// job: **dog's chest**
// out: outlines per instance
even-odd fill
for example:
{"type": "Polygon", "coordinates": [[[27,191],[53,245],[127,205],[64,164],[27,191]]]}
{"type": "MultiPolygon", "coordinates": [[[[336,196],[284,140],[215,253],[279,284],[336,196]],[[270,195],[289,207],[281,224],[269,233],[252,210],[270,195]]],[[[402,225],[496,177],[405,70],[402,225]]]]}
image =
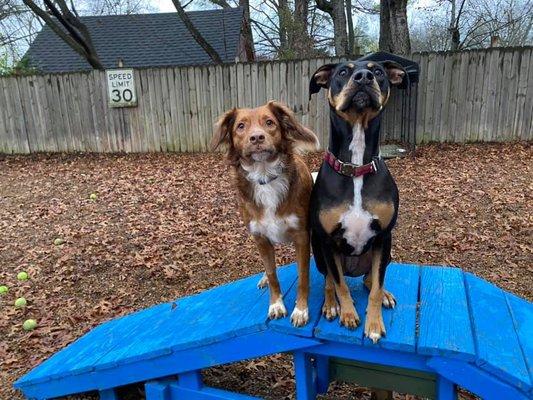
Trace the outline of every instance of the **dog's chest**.
{"type": "Polygon", "coordinates": [[[253,167],[244,168],[248,174],[248,178],[252,185],[253,197],[256,204],[262,209],[262,213],[256,218],[252,218],[249,223],[249,229],[252,234],[266,237],[273,243],[283,243],[288,241],[288,231],[291,229],[297,229],[299,222],[298,217],[294,214],[285,215],[281,216],[277,214],[277,210],[281,203],[286,199],[289,189],[289,180],[287,175],[282,172],[283,168],[281,161],[269,163],[255,163],[253,167]]]}
{"type": "MultiPolygon", "coordinates": [[[[352,203],[347,211],[341,215],[340,222],[343,232],[343,236],[346,242],[354,249],[352,255],[359,255],[363,250],[369,241],[375,236],[376,232],[372,229],[371,225],[375,217],[363,208],[362,187],[363,189],[363,176],[354,178],[353,179],[354,190],[352,203]]],[[[353,138],[350,147],[352,154],[351,162],[355,164],[362,165],[365,148],[365,140],[364,131],[361,126],[355,126],[353,132],[353,138]]]]}

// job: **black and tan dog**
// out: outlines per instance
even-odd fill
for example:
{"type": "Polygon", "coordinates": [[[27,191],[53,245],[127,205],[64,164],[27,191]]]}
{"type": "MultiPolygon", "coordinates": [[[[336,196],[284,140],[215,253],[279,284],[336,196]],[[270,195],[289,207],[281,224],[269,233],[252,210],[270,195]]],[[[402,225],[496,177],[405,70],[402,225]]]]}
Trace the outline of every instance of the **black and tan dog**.
{"type": "Polygon", "coordinates": [[[310,95],[318,92],[321,88],[325,88],[330,106],[330,133],[329,148],[319,172],[311,197],[310,212],[311,244],[318,269],[326,276],[324,315],[329,319],[333,319],[340,313],[340,323],[349,328],[355,328],[360,322],[344,277],[365,275],[364,283],[370,290],[364,334],[376,343],[385,333],[381,307],[395,307],[394,295],[382,289],[386,268],[390,261],[391,243],[391,232],[396,222],[399,200],[397,187],[384,162],[379,156],[379,127],[380,113],[390,96],[390,86],[401,83],[406,72],[397,64],[392,62],[354,61],[324,65],[315,72],[310,83],[310,95]]]}

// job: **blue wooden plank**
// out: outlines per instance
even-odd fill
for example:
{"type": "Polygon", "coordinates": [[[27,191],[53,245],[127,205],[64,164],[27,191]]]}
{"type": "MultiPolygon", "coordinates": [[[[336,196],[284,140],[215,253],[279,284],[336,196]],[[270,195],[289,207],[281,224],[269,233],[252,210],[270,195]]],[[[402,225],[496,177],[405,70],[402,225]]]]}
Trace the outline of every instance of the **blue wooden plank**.
{"type": "Polygon", "coordinates": [[[118,400],[118,396],[115,390],[113,389],[109,389],[105,390],[99,391],[99,396],[100,400],[118,400]]]}
{"type": "Polygon", "coordinates": [[[416,265],[391,263],[387,268],[384,287],[392,293],[396,299],[396,307],[392,309],[383,308],[383,318],[386,331],[386,335],[376,344],[367,338],[364,338],[364,344],[368,346],[377,346],[388,349],[412,352],[416,351],[416,319],[418,298],[420,267],[416,265]]]}
{"type": "MultiPolygon", "coordinates": [[[[325,280],[323,275],[317,269],[313,258],[311,259],[310,268],[310,282],[309,305],[309,322],[303,327],[298,328],[293,326],[289,318],[285,318],[271,321],[268,324],[269,328],[281,332],[289,334],[293,334],[306,337],[312,337],[314,329],[321,317],[321,310],[324,300],[324,290],[325,280]]],[[[285,304],[288,310],[288,315],[290,316],[295,306],[298,285],[296,280],[284,298],[285,304]]]]}
{"type": "Polygon", "coordinates": [[[507,301],[513,318],[514,326],[518,336],[518,340],[521,347],[525,362],[529,373],[530,380],[533,384],[533,304],[510,293],[506,293],[507,301]]]}
{"type": "Polygon", "coordinates": [[[188,388],[184,388],[176,384],[171,384],[170,388],[172,399],[179,400],[183,399],[192,400],[259,400],[259,398],[247,395],[236,393],[214,388],[206,387],[197,390],[188,388]]]}
{"type": "Polygon", "coordinates": [[[100,389],[112,388],[178,374],[193,370],[197,370],[250,358],[254,358],[316,346],[319,342],[309,338],[289,336],[273,331],[264,331],[258,333],[237,337],[197,348],[192,348],[155,358],[124,365],[119,365],[112,369],[97,370],[77,375],[67,375],[61,378],[38,384],[14,385],[30,398],[51,398],[100,389]]]}
{"type": "Polygon", "coordinates": [[[322,355],[314,355],[316,367],[316,378],[317,394],[325,394],[328,390],[330,381],[329,366],[329,357],[322,355]]]}
{"type": "Polygon", "coordinates": [[[329,321],[322,315],[314,331],[315,337],[331,341],[337,341],[343,343],[361,344],[363,340],[364,324],[364,320],[368,298],[368,292],[364,286],[362,277],[356,278],[346,278],[346,282],[350,290],[350,292],[355,303],[356,310],[361,320],[360,325],[355,329],[351,330],[339,324],[341,319],[337,318],[333,321],[329,321]]]}
{"type": "Polygon", "coordinates": [[[171,396],[169,386],[170,380],[162,380],[160,381],[150,381],[145,384],[145,396],[146,400],[172,400],[170,396],[171,396]]]}
{"type": "Polygon", "coordinates": [[[436,381],[436,400],[457,400],[457,393],[456,386],[453,382],[442,376],[438,374],[436,381]]]}
{"type": "Polygon", "coordinates": [[[297,351],[293,353],[295,375],[296,391],[296,400],[314,400],[317,395],[317,384],[316,384],[314,368],[310,359],[310,355],[302,351],[297,351]]]}
{"type": "Polygon", "coordinates": [[[481,368],[518,387],[525,392],[531,390],[531,382],[526,364],[505,296],[504,292],[499,288],[470,274],[465,273],[478,353],[476,362],[481,368]]]}
{"type": "Polygon", "coordinates": [[[488,400],[502,400],[506,399],[519,400],[524,400],[531,398],[516,388],[488,373],[482,370],[475,365],[461,360],[438,357],[431,357],[426,363],[433,371],[482,398],[488,400]]]}
{"type": "Polygon", "coordinates": [[[440,267],[423,267],[421,271],[420,294],[420,311],[419,330],[418,353],[423,354],[445,356],[465,360],[475,360],[475,350],[466,292],[462,270],[456,268],[440,267]]]}

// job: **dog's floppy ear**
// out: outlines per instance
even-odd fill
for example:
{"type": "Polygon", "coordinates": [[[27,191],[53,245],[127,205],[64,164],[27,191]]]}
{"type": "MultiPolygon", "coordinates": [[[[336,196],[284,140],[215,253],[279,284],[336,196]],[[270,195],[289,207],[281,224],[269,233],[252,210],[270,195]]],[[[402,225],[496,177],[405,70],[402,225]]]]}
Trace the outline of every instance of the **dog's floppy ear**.
{"type": "Polygon", "coordinates": [[[317,150],[319,145],[318,137],[312,131],[301,124],[296,118],[294,114],[287,106],[275,101],[269,101],[268,106],[279,122],[286,135],[291,141],[295,142],[297,147],[303,150],[317,150]]]}
{"type": "Polygon", "coordinates": [[[230,144],[231,140],[231,133],[235,119],[237,109],[233,108],[222,115],[219,119],[215,124],[214,129],[214,134],[212,138],[210,143],[210,147],[211,151],[215,151],[222,143],[230,144]]]}
{"type": "Polygon", "coordinates": [[[338,64],[325,64],[316,70],[314,74],[312,75],[309,86],[309,99],[314,94],[320,91],[321,88],[329,88],[329,80],[333,71],[338,64]]]}
{"type": "Polygon", "coordinates": [[[389,80],[392,85],[396,86],[401,85],[406,74],[406,72],[402,66],[398,63],[393,61],[383,61],[382,64],[386,71],[389,80]]]}

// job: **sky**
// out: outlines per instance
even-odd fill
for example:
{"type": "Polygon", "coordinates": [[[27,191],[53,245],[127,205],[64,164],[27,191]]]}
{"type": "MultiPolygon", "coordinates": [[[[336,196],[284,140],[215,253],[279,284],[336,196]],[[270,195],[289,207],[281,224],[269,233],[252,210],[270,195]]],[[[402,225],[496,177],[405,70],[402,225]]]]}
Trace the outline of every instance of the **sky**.
{"type": "Polygon", "coordinates": [[[162,12],[175,12],[175,8],[172,2],[172,0],[152,0],[152,4],[162,12]]]}

